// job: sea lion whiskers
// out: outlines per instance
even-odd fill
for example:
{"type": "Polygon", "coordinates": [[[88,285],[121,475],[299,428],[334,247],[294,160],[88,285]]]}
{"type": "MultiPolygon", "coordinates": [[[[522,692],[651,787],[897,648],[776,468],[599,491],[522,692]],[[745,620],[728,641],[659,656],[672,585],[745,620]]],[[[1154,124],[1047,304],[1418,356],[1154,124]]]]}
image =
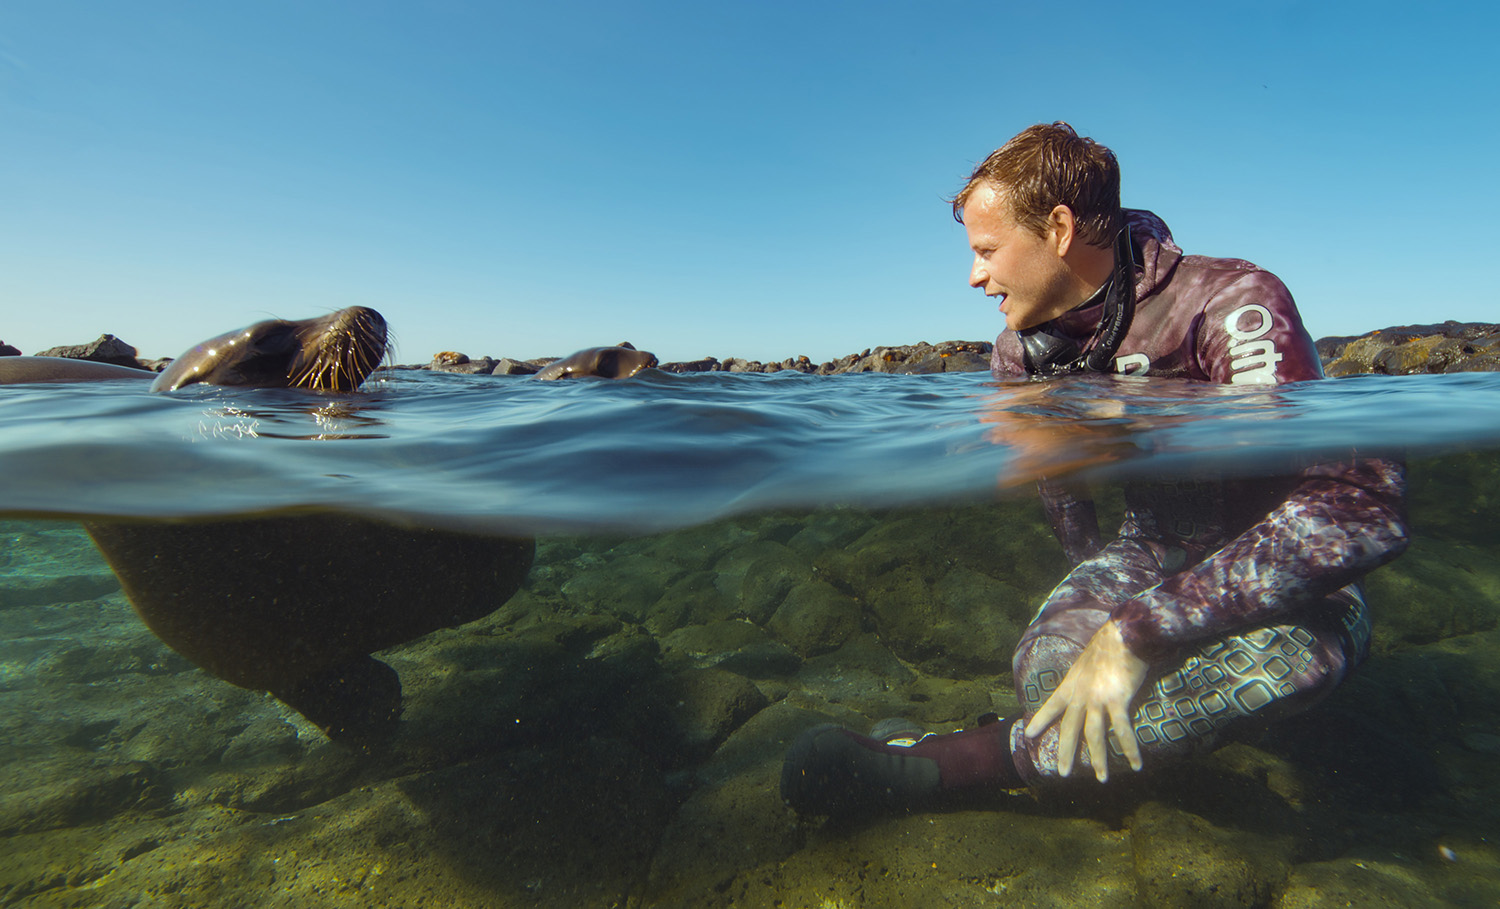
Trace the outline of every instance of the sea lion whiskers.
{"type": "Polygon", "coordinates": [[[388,355],[387,331],[384,319],[373,310],[355,306],[332,315],[313,343],[303,345],[303,352],[312,351],[308,358],[297,357],[289,371],[288,386],[324,392],[346,392],[356,390],[388,355]]]}

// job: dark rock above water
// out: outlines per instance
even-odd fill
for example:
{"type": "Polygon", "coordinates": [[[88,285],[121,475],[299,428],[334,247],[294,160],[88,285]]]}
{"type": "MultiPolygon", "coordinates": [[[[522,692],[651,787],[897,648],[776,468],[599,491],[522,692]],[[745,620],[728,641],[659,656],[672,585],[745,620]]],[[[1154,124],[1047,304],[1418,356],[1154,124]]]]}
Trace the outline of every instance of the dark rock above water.
{"type": "Polygon", "coordinates": [[[111,334],[105,334],[88,344],[55,347],[39,352],[37,356],[60,357],[88,360],[135,368],[144,368],[137,358],[137,349],[111,334]]]}
{"type": "MultiPolygon", "coordinates": [[[[1396,375],[1500,370],[1500,324],[1447,322],[1438,324],[1391,327],[1356,336],[1329,336],[1315,342],[1327,374],[1332,377],[1371,373],[1396,375]]],[[[816,375],[867,372],[926,374],[949,372],[982,372],[988,370],[992,343],[976,341],[947,341],[873,348],[819,364],[802,355],[768,363],[735,357],[662,363],[661,370],[677,373],[720,372],[770,373],[787,370],[816,375]]],[[[557,357],[524,359],[475,357],[449,350],[435,355],[430,363],[390,367],[403,370],[425,369],[466,374],[503,375],[533,375],[557,357]]],[[[50,348],[38,354],[93,360],[159,371],[168,360],[139,360],[135,348],[108,334],[88,344],[50,348]]],[[[0,341],[0,355],[14,355],[20,352],[0,341]]]]}
{"type": "MultiPolygon", "coordinates": [[[[732,372],[772,373],[786,370],[815,375],[867,372],[906,374],[927,374],[947,372],[979,372],[989,370],[991,343],[972,341],[946,341],[935,345],[927,342],[893,347],[876,347],[819,364],[804,355],[778,361],[765,362],[734,357],[723,359],[705,357],[697,360],[661,363],[660,369],[673,373],[732,372]]],[[[485,357],[470,359],[467,355],[450,351],[438,354],[430,363],[391,367],[400,370],[421,369],[472,374],[513,375],[531,375],[558,358],[546,357],[525,360],[485,357]]]]}
{"type": "Polygon", "coordinates": [[[1355,337],[1327,337],[1316,342],[1326,373],[1334,377],[1368,373],[1398,375],[1486,371],[1500,371],[1500,325],[1485,323],[1464,323],[1448,321],[1439,324],[1417,325],[1386,328],[1355,337]]]}

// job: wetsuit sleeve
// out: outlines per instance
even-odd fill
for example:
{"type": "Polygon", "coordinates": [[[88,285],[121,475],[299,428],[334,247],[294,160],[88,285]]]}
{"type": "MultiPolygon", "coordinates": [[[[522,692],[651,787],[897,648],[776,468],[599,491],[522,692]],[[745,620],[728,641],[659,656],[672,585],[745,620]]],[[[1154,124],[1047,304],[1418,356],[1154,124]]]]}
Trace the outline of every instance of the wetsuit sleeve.
{"type": "Polygon", "coordinates": [[[1101,539],[1094,502],[1084,489],[1043,478],[1038,483],[1038,488],[1047,519],[1071,564],[1076,565],[1093,556],[1101,549],[1101,539]]]}
{"type": "Polygon", "coordinates": [[[1203,317],[1197,331],[1196,350],[1200,368],[1212,381],[1223,384],[1277,384],[1321,378],[1323,374],[1316,347],[1303,325],[1290,293],[1278,277],[1266,271],[1253,268],[1218,291],[1203,309],[1203,317]]]}
{"type": "Polygon", "coordinates": [[[1309,467],[1289,497],[1257,524],[1196,565],[1121,603],[1111,613],[1126,643],[1137,656],[1152,662],[1186,644],[1269,621],[1289,609],[1318,600],[1396,557],[1406,548],[1408,537],[1404,511],[1404,469],[1400,463],[1380,458],[1309,467]]]}

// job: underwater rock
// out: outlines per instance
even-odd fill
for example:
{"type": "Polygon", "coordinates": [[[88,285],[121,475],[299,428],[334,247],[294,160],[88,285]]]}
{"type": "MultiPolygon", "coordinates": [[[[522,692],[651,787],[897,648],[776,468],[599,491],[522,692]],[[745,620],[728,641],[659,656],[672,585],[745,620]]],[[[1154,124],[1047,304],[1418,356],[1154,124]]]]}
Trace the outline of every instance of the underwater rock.
{"type": "Polygon", "coordinates": [[[1218,828],[1197,816],[1150,801],[1136,810],[1129,823],[1134,870],[1142,901],[1149,906],[1164,909],[1195,909],[1211,907],[1256,907],[1265,905],[1287,875],[1288,844],[1284,841],[1267,840],[1247,833],[1218,828]]]}
{"type": "Polygon", "coordinates": [[[1425,659],[1441,685],[1442,690],[1451,702],[1460,729],[1466,724],[1473,731],[1477,726],[1500,732],[1500,631],[1490,631],[1446,639],[1416,652],[1425,659]]]}
{"type": "Polygon", "coordinates": [[[1011,648],[1046,593],[1066,572],[1067,566],[1034,504],[1008,501],[977,507],[895,513],[843,548],[823,552],[813,561],[821,577],[865,604],[883,640],[897,655],[941,676],[992,675],[1008,664],[1011,648]]]}
{"type": "Polygon", "coordinates": [[[1500,512],[1500,450],[1459,452],[1436,458],[1414,460],[1408,463],[1408,507],[1411,525],[1416,533],[1473,546],[1500,547],[1500,521],[1495,518],[1500,512]]]}
{"type": "Polygon", "coordinates": [[[651,761],[624,740],[579,735],[576,740],[541,752],[520,748],[461,764],[374,783],[300,810],[267,814],[207,805],[159,818],[143,817],[130,828],[94,829],[90,851],[62,848],[62,836],[32,843],[25,858],[33,869],[51,854],[52,872],[42,887],[32,877],[32,890],[45,890],[45,905],[59,907],[157,906],[166,909],[250,905],[279,909],[313,906],[436,905],[458,909],[519,905],[551,909],[620,905],[643,884],[649,857],[672,804],[651,761]],[[116,860],[101,869],[93,851],[116,860]]]}
{"type": "Polygon", "coordinates": [[[662,681],[660,693],[676,735],[684,747],[687,758],[700,759],[710,754],[737,728],[767,706],[768,700],[755,685],[743,676],[715,668],[686,670],[662,681]]]}
{"type": "Polygon", "coordinates": [[[786,546],[773,550],[768,550],[747,567],[742,578],[738,609],[740,615],[757,624],[764,625],[770,621],[791,590],[798,585],[812,582],[816,578],[811,562],[786,546]]]}
{"type": "Polygon", "coordinates": [[[575,608],[606,612],[635,623],[643,622],[653,607],[666,591],[668,585],[685,573],[676,563],[646,556],[632,556],[627,558],[614,558],[601,567],[579,571],[561,585],[562,593],[575,608]]]}
{"type": "Polygon", "coordinates": [[[701,907],[719,904],[722,886],[743,870],[778,861],[796,852],[802,840],[793,815],[780,800],[778,788],[782,757],[794,735],[819,721],[816,715],[779,702],[763,709],[731,735],[697,772],[702,784],[685,801],[668,824],[653,855],[641,905],[655,907],[701,907]]]}
{"type": "Polygon", "coordinates": [[[150,810],[164,806],[172,796],[160,770],[151,764],[137,761],[116,762],[96,759],[80,751],[58,751],[48,754],[32,748],[29,754],[6,748],[6,781],[0,792],[0,837],[96,823],[130,810],[150,810]]]}
{"type": "Polygon", "coordinates": [[[103,572],[71,575],[0,578],[0,609],[84,601],[104,596],[119,591],[119,583],[107,569],[103,572]]]}
{"type": "Polygon", "coordinates": [[[1366,591],[1375,619],[1374,640],[1378,649],[1425,643],[1500,627],[1500,552],[1463,543],[1414,535],[1410,547],[1400,558],[1367,576],[1366,591]]]}
{"type": "Polygon", "coordinates": [[[733,548],[722,556],[713,566],[718,575],[717,586],[722,596],[737,602],[743,597],[744,580],[752,565],[764,558],[780,561],[796,559],[784,544],[771,540],[755,540],[733,548]]]}
{"type": "Polygon", "coordinates": [[[716,569],[718,562],[738,547],[759,540],[774,540],[779,520],[772,516],[756,516],[732,521],[722,521],[708,525],[621,541],[609,547],[601,556],[606,562],[621,556],[640,555],[672,562],[690,571],[716,569]]]}
{"type": "Polygon", "coordinates": [[[710,571],[699,571],[678,580],[651,606],[644,624],[653,634],[665,634],[683,626],[704,624],[733,618],[736,611],[733,603],[722,596],[717,586],[718,574],[710,571]]]}
{"type": "Polygon", "coordinates": [[[785,540],[785,545],[794,552],[810,560],[823,551],[845,547],[866,533],[879,522],[867,511],[848,508],[835,508],[813,514],[797,524],[795,532],[785,540]]]}
{"type": "Polygon", "coordinates": [[[860,630],[860,603],[823,581],[814,580],[798,584],[790,590],[767,624],[767,628],[783,642],[805,657],[818,655],[837,649],[860,630]]]}
{"type": "Polygon", "coordinates": [[[806,660],[795,676],[793,689],[785,696],[790,703],[823,714],[823,722],[837,722],[864,734],[879,720],[902,717],[936,733],[972,726],[979,716],[992,712],[1015,716],[1019,712],[1008,674],[973,680],[960,680],[918,674],[903,663],[873,634],[860,634],[836,651],[806,660]]]}
{"type": "Polygon", "coordinates": [[[784,645],[771,639],[760,627],[745,621],[723,621],[681,628],[667,635],[661,642],[668,665],[675,663],[698,668],[717,667],[755,680],[788,676],[796,672],[802,660],[784,645]]]}
{"type": "Polygon", "coordinates": [[[740,867],[713,886],[650,903],[659,907],[783,906],[790,907],[902,907],[906,909],[945,909],[962,906],[1090,907],[1094,909],[1133,909],[1140,905],[1133,885],[1131,855],[1126,835],[1090,820],[1038,817],[1001,811],[956,811],[885,818],[856,827],[799,825],[796,832],[807,839],[805,846],[785,859],[768,859],[753,867],[740,867]]]}
{"type": "Polygon", "coordinates": [[[823,720],[844,722],[857,731],[866,732],[875,721],[888,717],[901,717],[925,722],[920,710],[925,704],[914,703],[910,690],[917,677],[871,634],[861,634],[836,651],[807,660],[796,675],[793,688],[787,695],[788,702],[824,714],[823,720]]]}
{"type": "Polygon", "coordinates": [[[1484,323],[1461,323],[1451,320],[1443,323],[1386,328],[1355,337],[1331,337],[1318,340],[1317,345],[1327,375],[1334,377],[1368,373],[1400,375],[1500,370],[1500,325],[1484,323]]]}
{"type": "Polygon", "coordinates": [[[1287,883],[1273,905],[1274,909],[1334,909],[1338,907],[1401,907],[1405,909],[1436,909],[1458,905],[1438,897],[1425,874],[1405,863],[1352,858],[1298,865],[1291,870],[1287,883]]]}

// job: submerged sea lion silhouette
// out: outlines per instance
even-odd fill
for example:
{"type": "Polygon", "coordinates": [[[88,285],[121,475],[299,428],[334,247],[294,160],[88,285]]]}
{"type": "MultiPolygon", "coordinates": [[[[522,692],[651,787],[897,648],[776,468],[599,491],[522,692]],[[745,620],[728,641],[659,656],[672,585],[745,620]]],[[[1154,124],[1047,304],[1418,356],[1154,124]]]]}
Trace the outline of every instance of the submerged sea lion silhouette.
{"type": "MultiPolygon", "coordinates": [[[[333,739],[367,745],[392,733],[401,710],[401,686],[394,670],[370,656],[371,652],[482,617],[506,602],[521,585],[534,559],[535,541],[414,527],[344,514],[301,513],[196,522],[88,522],[84,525],[112,567],[139,616],[168,646],[215,676],[239,686],[269,692],[303,714],[333,739]]],[[[152,390],[170,391],[195,383],[354,392],[382,360],[386,343],[386,321],[372,309],[357,307],[302,321],[270,320],[205,341],[179,357],[153,383],[152,390]]],[[[84,361],[31,357],[0,359],[0,382],[90,381],[142,377],[142,371],[84,361]]]]}
{"type": "Polygon", "coordinates": [[[87,523],[87,530],[105,556],[144,623],[171,648],[211,674],[240,687],[267,691],[305,716],[335,740],[369,744],[392,733],[401,710],[401,685],[395,670],[369,655],[374,651],[413,640],[432,631],[473,621],[497,609],[517,591],[533,564],[534,540],[400,526],[389,522],[343,514],[311,513],[192,523],[87,523]]]}
{"type": "Polygon", "coordinates": [[[646,351],[641,351],[628,344],[616,346],[585,349],[555,361],[542,368],[536,375],[536,379],[549,380],[590,376],[614,379],[631,377],[643,369],[658,366],[656,355],[646,351]]]}

